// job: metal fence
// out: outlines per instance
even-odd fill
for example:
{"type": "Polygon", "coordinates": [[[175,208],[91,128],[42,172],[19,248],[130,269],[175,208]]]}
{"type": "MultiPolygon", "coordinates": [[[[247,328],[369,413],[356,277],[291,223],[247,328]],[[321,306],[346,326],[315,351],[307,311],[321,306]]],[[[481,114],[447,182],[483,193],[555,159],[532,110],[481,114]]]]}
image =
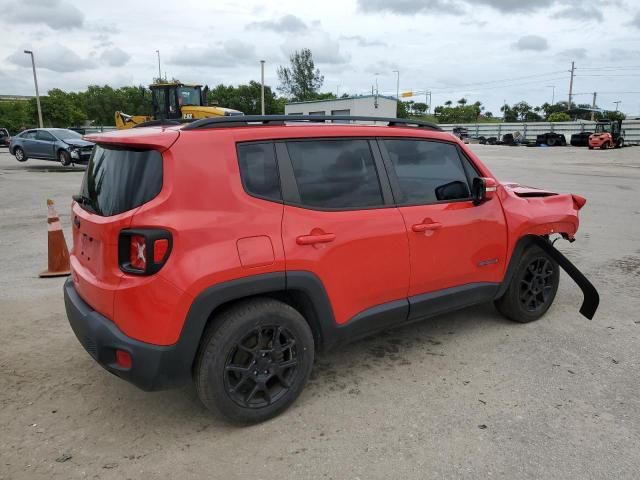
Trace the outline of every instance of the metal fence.
{"type": "MultiPolygon", "coordinates": [[[[545,122],[513,123],[491,123],[457,124],[441,124],[440,127],[449,132],[452,132],[454,127],[463,127],[467,129],[470,137],[475,138],[482,136],[487,137],[497,137],[499,140],[504,135],[508,133],[520,132],[525,140],[535,140],[537,135],[549,132],[554,132],[560,134],[564,134],[568,143],[572,134],[583,132],[593,132],[595,127],[595,122],[587,121],[579,121],[577,122],[545,122]]],[[[624,120],[622,127],[625,132],[625,142],[628,144],[640,144],[640,120],[624,120]]]]}

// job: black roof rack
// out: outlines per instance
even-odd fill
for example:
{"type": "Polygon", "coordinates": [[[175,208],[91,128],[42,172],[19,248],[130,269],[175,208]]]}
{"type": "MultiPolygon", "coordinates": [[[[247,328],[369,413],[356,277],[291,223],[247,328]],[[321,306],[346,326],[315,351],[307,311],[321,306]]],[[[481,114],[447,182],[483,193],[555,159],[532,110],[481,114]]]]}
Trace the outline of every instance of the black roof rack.
{"type": "Polygon", "coordinates": [[[379,122],[385,122],[387,126],[394,127],[400,126],[407,127],[421,128],[433,130],[442,130],[438,125],[428,122],[417,120],[380,117],[358,116],[331,116],[309,115],[240,115],[236,116],[212,117],[193,121],[182,128],[182,130],[191,130],[215,128],[237,127],[259,125],[281,125],[298,122],[305,123],[349,123],[358,121],[379,122]]]}

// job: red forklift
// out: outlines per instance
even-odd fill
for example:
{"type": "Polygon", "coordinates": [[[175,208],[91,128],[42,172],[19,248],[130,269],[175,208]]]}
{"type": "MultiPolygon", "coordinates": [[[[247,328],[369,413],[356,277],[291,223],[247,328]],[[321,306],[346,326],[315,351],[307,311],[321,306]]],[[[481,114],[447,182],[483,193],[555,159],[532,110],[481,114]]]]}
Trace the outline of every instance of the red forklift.
{"type": "Polygon", "coordinates": [[[622,128],[622,120],[599,120],[595,127],[595,132],[589,136],[588,147],[590,150],[596,148],[604,149],[615,148],[620,148],[624,147],[624,142],[625,132],[622,128]]]}

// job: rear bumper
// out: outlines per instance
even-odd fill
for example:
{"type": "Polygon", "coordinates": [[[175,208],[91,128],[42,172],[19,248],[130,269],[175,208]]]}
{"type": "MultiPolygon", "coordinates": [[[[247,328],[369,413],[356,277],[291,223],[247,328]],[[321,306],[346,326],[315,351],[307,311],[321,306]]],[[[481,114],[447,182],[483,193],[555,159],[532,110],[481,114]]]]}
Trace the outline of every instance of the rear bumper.
{"type": "Polygon", "coordinates": [[[182,386],[191,381],[191,359],[178,345],[159,346],[137,341],[125,335],[114,323],[91,308],[77,293],[70,277],[63,286],[66,312],[69,322],[77,338],[88,353],[103,367],[110,372],[146,391],[160,390],[182,386]],[[132,359],[131,368],[125,369],[116,364],[115,355],[116,350],[128,351],[132,359]]]}

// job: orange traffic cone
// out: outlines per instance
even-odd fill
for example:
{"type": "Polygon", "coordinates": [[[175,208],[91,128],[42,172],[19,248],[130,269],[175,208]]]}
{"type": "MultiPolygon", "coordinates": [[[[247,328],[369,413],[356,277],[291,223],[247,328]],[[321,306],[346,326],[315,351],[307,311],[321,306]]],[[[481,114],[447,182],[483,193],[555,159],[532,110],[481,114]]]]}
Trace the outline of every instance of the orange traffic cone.
{"type": "Polygon", "coordinates": [[[47,199],[48,211],[48,270],[40,273],[39,277],[48,277],[65,276],[70,275],[70,266],[69,253],[59,219],[52,200],[47,199]]]}

